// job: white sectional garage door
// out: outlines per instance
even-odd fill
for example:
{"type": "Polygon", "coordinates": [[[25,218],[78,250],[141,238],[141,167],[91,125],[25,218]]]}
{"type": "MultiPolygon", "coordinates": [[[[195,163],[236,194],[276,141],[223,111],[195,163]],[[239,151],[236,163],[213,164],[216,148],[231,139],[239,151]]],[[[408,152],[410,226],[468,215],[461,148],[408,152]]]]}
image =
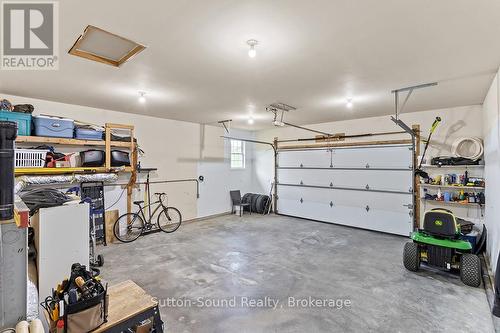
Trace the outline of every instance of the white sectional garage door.
{"type": "Polygon", "coordinates": [[[277,164],[278,168],[277,173],[278,178],[277,191],[278,198],[277,207],[279,214],[298,217],[402,235],[407,235],[411,232],[413,224],[412,207],[412,157],[412,145],[382,145],[378,146],[350,147],[329,149],[279,150],[277,164]]]}

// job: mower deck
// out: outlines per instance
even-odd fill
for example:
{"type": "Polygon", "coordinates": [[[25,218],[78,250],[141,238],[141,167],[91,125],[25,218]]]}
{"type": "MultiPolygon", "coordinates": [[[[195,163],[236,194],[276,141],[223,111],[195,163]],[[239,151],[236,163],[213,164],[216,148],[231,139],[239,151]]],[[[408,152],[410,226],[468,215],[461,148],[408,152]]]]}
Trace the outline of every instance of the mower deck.
{"type": "Polygon", "coordinates": [[[419,231],[411,233],[411,238],[414,242],[443,247],[450,248],[461,251],[465,251],[467,252],[472,250],[472,246],[471,246],[470,242],[464,240],[458,239],[442,238],[438,238],[431,236],[419,231]]]}

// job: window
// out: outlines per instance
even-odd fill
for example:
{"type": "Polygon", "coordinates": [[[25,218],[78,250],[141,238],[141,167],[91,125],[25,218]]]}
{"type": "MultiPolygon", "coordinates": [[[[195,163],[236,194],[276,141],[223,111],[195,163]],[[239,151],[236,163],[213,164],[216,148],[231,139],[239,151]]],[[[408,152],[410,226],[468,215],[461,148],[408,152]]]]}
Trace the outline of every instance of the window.
{"type": "Polygon", "coordinates": [[[244,142],[237,140],[231,140],[231,153],[230,157],[231,167],[233,169],[240,169],[245,168],[245,146],[244,142]]]}

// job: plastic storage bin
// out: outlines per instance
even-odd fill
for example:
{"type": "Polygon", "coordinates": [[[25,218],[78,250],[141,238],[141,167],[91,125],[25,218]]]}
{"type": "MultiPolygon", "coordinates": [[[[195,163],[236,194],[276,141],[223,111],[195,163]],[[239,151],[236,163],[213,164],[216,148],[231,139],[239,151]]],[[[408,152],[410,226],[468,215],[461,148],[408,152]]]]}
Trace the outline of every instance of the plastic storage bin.
{"type": "Polygon", "coordinates": [[[81,165],[84,167],[100,167],[104,165],[105,163],[105,152],[101,150],[96,150],[92,149],[92,150],[81,151],[80,153],[81,165]]]}
{"type": "Polygon", "coordinates": [[[130,162],[129,153],[127,152],[122,151],[118,150],[112,150],[111,153],[111,166],[114,167],[126,166],[130,166],[130,162]]]}
{"type": "Polygon", "coordinates": [[[27,136],[31,135],[31,127],[32,115],[28,114],[16,112],[4,111],[0,111],[0,121],[11,121],[17,123],[18,130],[17,134],[20,136],[27,136]]]}
{"type": "Polygon", "coordinates": [[[35,135],[38,136],[52,137],[69,138],[73,138],[74,130],[74,120],[65,118],[61,118],[52,116],[33,116],[33,121],[35,129],[35,135]]]}
{"type": "Polygon", "coordinates": [[[48,150],[26,149],[15,149],[15,168],[41,168],[45,167],[46,157],[48,150]]]}
{"type": "Polygon", "coordinates": [[[89,128],[77,128],[79,127],[75,128],[75,137],[76,139],[87,140],[103,140],[103,130],[97,130],[89,128]]]}

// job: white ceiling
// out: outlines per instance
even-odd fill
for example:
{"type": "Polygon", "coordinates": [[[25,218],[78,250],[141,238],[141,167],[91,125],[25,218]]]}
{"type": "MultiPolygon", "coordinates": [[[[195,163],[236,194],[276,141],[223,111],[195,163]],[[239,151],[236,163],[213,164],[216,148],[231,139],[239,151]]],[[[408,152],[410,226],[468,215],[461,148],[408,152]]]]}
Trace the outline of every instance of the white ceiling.
{"type": "Polygon", "coordinates": [[[209,123],[224,119],[234,119],[233,126],[258,129],[271,126],[271,115],[263,111],[266,105],[279,101],[298,107],[286,119],[291,122],[305,124],[389,114],[393,112],[392,89],[438,80],[440,85],[415,92],[405,111],[413,111],[482,103],[495,71],[500,64],[500,1],[494,0],[363,0],[264,0],[242,1],[227,0],[193,1],[82,0],[60,2],[60,69],[56,71],[1,71],[0,76],[0,91],[5,93],[167,118],[203,123],[209,123]],[[88,23],[147,45],[148,48],[120,69],[71,56],[66,53],[88,23]],[[248,58],[246,39],[258,39],[257,58],[248,58]],[[147,91],[147,103],[143,106],[138,101],[138,91],[147,91]],[[347,97],[353,97],[354,108],[348,110],[344,104],[347,97]],[[255,125],[247,127],[246,120],[251,113],[256,120],[255,125]]]}

